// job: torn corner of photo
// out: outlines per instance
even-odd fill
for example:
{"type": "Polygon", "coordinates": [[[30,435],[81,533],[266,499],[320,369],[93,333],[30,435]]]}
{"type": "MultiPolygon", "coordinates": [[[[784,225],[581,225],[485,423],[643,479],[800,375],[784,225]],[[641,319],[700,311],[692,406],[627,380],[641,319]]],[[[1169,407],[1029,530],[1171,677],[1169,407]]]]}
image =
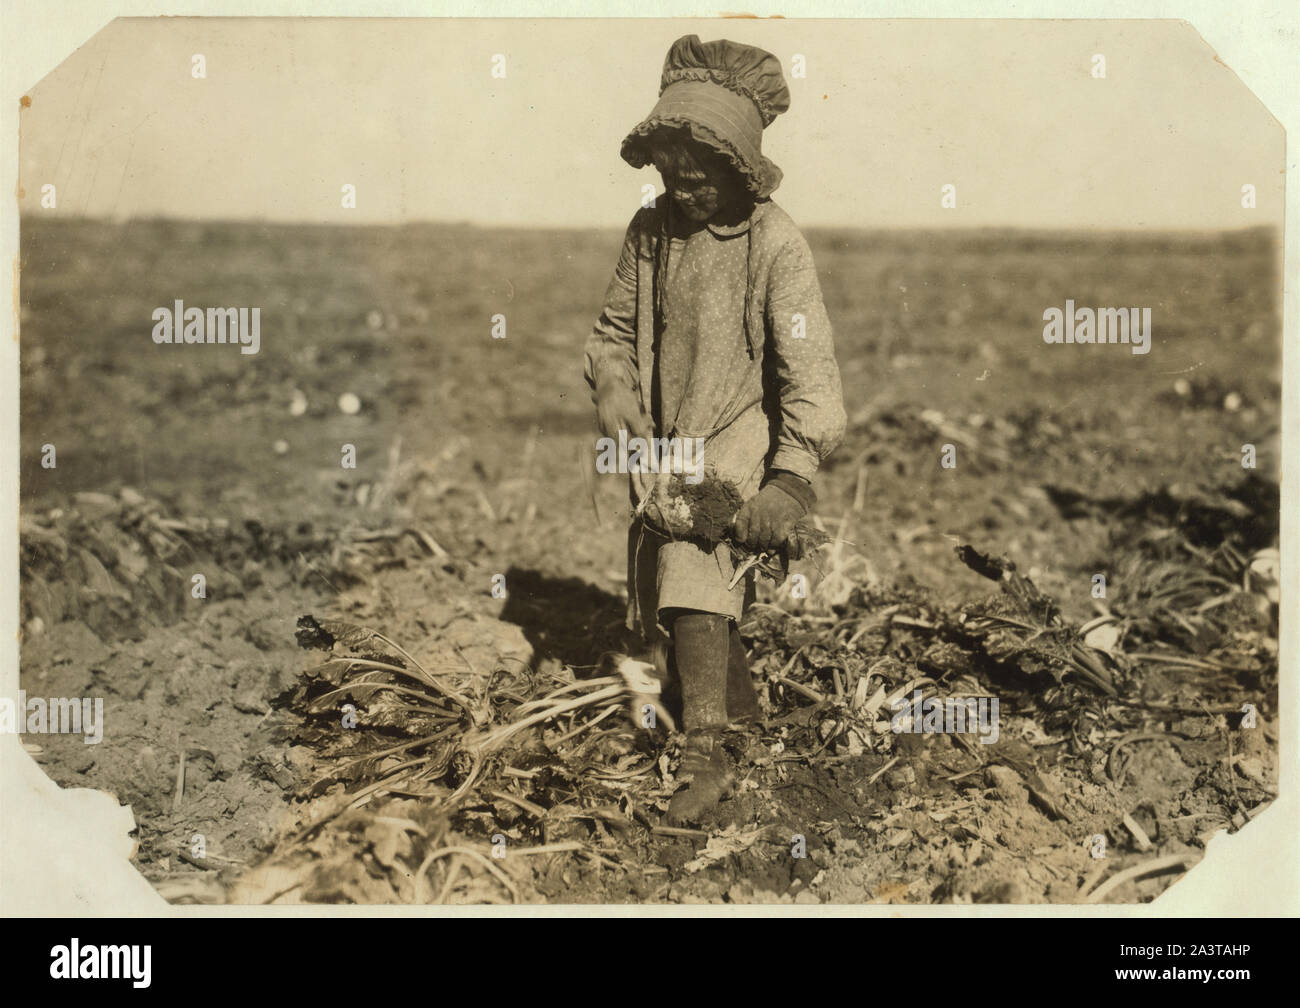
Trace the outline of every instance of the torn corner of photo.
{"type": "Polygon", "coordinates": [[[132,835],[137,825],[130,806],[123,805],[111,794],[90,788],[64,788],[52,781],[24,749],[19,735],[0,733],[0,795],[6,808],[0,819],[0,905],[6,914],[53,916],[79,915],[95,909],[161,910],[168,905],[131,862],[137,844],[132,835]]]}

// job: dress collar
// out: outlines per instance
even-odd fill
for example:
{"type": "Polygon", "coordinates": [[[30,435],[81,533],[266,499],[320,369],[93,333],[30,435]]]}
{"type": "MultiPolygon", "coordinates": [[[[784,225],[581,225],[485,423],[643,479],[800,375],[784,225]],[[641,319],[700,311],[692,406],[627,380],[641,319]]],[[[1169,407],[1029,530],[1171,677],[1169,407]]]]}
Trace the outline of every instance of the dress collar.
{"type": "Polygon", "coordinates": [[[754,204],[745,220],[733,225],[725,225],[710,223],[706,225],[715,236],[726,238],[737,236],[745,233],[750,230],[753,221],[763,213],[767,204],[768,200],[758,200],[754,204]]]}
{"type": "Polygon", "coordinates": [[[735,225],[725,225],[709,223],[705,226],[716,236],[724,238],[732,237],[743,234],[749,230],[750,226],[750,219],[748,218],[735,225]]]}
{"type": "MultiPolygon", "coordinates": [[[[735,224],[727,225],[710,222],[703,226],[716,236],[722,238],[730,238],[744,234],[750,230],[752,222],[762,213],[767,201],[757,201],[745,219],[735,224]]],[[[686,234],[677,229],[683,224],[676,214],[671,215],[673,237],[687,238],[692,233],[698,233],[701,228],[689,229],[686,234]]]]}

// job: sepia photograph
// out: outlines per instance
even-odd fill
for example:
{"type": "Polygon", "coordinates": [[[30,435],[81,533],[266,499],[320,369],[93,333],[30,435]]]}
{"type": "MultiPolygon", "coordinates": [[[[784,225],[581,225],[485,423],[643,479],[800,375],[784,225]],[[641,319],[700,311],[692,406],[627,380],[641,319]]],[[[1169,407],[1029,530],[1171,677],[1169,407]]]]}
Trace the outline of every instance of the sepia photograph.
{"type": "Polygon", "coordinates": [[[0,698],[0,724],[45,808],[72,801],[141,906],[332,907],[1157,907],[1213,868],[1206,852],[1250,833],[1279,797],[1285,724],[1280,698],[1283,256],[1286,135],[1280,122],[1188,20],[120,17],[70,44],[65,61],[23,93],[18,114],[17,695],[0,698]]]}

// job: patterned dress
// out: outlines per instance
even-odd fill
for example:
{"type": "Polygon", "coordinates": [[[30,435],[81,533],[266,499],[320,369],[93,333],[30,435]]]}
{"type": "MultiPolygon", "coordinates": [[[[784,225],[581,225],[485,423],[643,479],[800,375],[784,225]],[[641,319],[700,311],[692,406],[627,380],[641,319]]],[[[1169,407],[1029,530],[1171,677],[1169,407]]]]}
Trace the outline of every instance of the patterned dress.
{"type": "MultiPolygon", "coordinates": [[[[787,214],[770,200],[757,202],[748,219],[735,226],[694,225],[670,210],[672,200],[665,196],[633,217],[599,318],[585,348],[587,383],[620,382],[635,390],[654,425],[654,437],[703,438],[702,462],[736,484],[745,500],[756,493],[769,469],[787,470],[809,480],[843,436],[846,420],[830,325],[808,244],[787,214]]],[[[651,638],[664,632],[658,618],[659,609],[682,607],[739,618],[754,594],[751,576],[727,590],[735,568],[726,545],[708,552],[691,542],[667,540],[641,521],[633,519],[628,536],[629,627],[651,638]]],[[[655,474],[633,473],[630,477],[632,510],[649,490],[655,474]]]]}

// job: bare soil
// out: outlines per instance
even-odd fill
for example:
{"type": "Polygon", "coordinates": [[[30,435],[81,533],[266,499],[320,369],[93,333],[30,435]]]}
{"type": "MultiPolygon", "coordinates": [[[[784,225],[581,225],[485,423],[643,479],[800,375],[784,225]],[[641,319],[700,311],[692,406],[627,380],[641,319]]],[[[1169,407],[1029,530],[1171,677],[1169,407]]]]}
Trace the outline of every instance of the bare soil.
{"type": "MultiPolygon", "coordinates": [[[[594,432],[580,354],[616,251],[618,233],[508,232],[457,227],[345,228],[152,222],[22,222],[22,687],[31,695],[105,698],[105,739],[91,747],[75,736],[26,736],[32,753],[60,785],[109,790],[137,816],[139,869],[171,900],[247,902],[523,902],[1066,903],[1080,901],[1126,869],[1173,854],[1194,865],[1213,831],[1241,829],[1277,793],[1276,609],[1253,561],[1277,542],[1278,258],[1270,233],[1178,237],[818,233],[810,236],[837,336],[851,431],[818,482],[820,519],[845,544],[807,564],[809,599],[768,584],[742,627],[768,720],[727,740],[742,780],[713,819],[682,835],[659,829],[679,740],[638,730],[628,715],[542,724],[516,742],[468,797],[447,808],[459,764],[416,796],[381,789],[355,808],[365,777],[316,785],[340,768],[338,744],[292,700],[303,670],[321,661],[294,641],[303,614],[372,627],[491,707],[492,723],[508,723],[518,694],[594,677],[602,653],[622,647],[626,487],[582,476],[594,432]],[[1088,638],[1111,692],[1063,660],[967,622],[1007,604],[1007,591],[957,558],[958,544],[1011,560],[1055,608],[1061,648],[1099,612],[1092,576],[1104,571],[1117,638],[1088,638]],[[922,676],[943,696],[967,690],[1001,698],[1000,738],[873,731],[855,719],[855,684],[894,689],[922,676]],[[262,306],[262,353],[152,344],[149,313],[180,296],[189,304],[262,306]],[[1044,345],[1041,312],[1070,296],[1079,304],[1153,307],[1154,349],[1044,345]],[[490,338],[495,313],[509,317],[508,339],[490,338]],[[340,468],[342,445],[356,446],[357,469],[340,468]],[[1258,470],[1242,469],[1245,443],[1257,446],[1258,470]],[[44,444],[57,445],[57,469],[40,466],[44,444]],[[956,446],[957,468],[940,468],[942,445],[956,446]],[[207,598],[191,597],[192,574],[206,576],[207,598]],[[363,406],[351,416],[337,402],[350,391],[363,406]],[[481,857],[504,840],[505,858],[481,857]]],[[[1178,867],[1105,889],[1105,901],[1148,902],[1179,877],[1178,867]]],[[[364,702],[356,752],[403,735],[403,725],[366,729],[364,702]]]]}

